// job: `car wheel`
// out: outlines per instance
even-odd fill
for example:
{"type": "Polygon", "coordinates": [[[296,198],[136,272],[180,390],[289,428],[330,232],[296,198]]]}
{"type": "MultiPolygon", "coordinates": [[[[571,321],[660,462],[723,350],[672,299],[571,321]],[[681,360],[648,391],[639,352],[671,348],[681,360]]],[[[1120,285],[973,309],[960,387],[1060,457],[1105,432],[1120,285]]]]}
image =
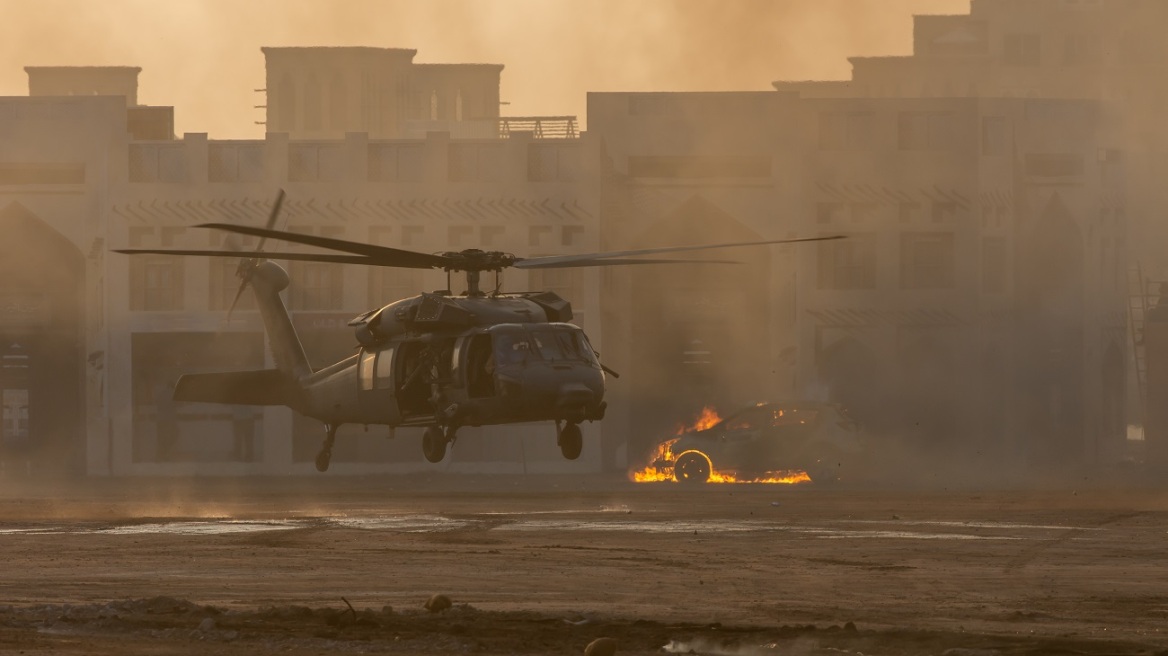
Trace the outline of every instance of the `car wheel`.
{"type": "Polygon", "coordinates": [[[688,452],[680,455],[674,464],[674,477],[677,482],[691,484],[702,484],[707,482],[711,476],[712,468],[710,461],[704,454],[693,452],[688,452]]]}

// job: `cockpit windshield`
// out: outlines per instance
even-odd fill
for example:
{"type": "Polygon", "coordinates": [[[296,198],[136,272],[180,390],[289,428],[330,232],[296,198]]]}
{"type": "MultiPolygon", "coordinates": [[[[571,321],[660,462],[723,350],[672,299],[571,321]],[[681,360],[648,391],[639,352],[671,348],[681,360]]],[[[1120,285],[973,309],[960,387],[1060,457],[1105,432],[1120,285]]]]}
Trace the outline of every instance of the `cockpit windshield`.
{"type": "Polygon", "coordinates": [[[543,360],[551,362],[562,361],[572,361],[585,362],[591,364],[595,362],[595,356],[582,331],[568,327],[555,327],[553,328],[543,328],[531,330],[532,339],[536,348],[543,360]]]}
{"type": "Polygon", "coordinates": [[[517,327],[493,331],[493,362],[501,366],[539,361],[554,363],[559,362],[580,362],[599,367],[596,356],[582,330],[574,326],[541,324],[537,327],[522,329],[517,327]]]}

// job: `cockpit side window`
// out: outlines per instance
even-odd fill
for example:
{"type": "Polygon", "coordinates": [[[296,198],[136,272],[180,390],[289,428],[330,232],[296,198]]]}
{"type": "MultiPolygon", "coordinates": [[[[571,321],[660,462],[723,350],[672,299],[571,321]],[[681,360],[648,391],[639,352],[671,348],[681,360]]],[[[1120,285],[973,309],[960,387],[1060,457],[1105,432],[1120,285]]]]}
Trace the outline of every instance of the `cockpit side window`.
{"type": "Polygon", "coordinates": [[[500,332],[494,335],[494,354],[499,367],[513,364],[523,364],[533,357],[531,340],[525,335],[500,332]]]}

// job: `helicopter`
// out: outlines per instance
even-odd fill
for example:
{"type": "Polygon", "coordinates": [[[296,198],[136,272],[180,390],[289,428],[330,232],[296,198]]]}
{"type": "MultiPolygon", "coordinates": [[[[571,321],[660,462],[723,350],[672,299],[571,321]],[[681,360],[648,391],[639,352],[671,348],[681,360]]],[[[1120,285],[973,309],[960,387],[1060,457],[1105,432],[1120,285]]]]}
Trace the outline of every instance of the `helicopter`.
{"type": "Polygon", "coordinates": [[[260,238],[255,250],[114,249],[118,253],[242,258],[236,272],[240,282],[228,318],[247,287],[252,288],[270,345],[276,369],[183,375],[176,381],[174,401],[286,407],[323,423],[326,435],[314,462],[318,471],[328,471],[338,428],[344,424],[384,425],[395,428],[423,428],[422,449],[427,462],[440,463],[462,427],[550,421],[555,423],[557,443],[564,458],[575,461],[582,453],[581,422],[602,420],[608,403],[604,399],[606,375],[620,376],[602,363],[583,330],[572,323],[572,304],[551,291],[501,293],[499,277],[503,270],[696,263],[733,263],[723,260],[641,259],[645,255],[842,239],[834,236],[523,258],[505,252],[471,249],[431,254],[274,229],[285,194],[279,190],[264,228],[218,223],[194,226],[260,238]],[[309,362],[280,294],[291,283],[288,275],[275,259],[418,269],[440,269],[447,273],[447,289],[399,300],[361,314],[349,322],[358,343],[355,355],[317,370],[309,362]],[[264,252],[267,239],[321,248],[329,252],[264,252]],[[457,296],[450,291],[450,274],[465,273],[466,290],[457,296]],[[483,272],[495,272],[496,287],[488,293],[481,287],[483,272]]]}

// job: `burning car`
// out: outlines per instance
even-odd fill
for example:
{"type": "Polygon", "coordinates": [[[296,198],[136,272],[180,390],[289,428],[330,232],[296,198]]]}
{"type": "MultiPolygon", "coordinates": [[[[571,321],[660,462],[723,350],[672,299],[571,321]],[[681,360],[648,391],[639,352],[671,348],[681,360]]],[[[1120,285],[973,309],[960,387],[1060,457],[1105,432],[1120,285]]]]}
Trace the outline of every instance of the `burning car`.
{"type": "Polygon", "coordinates": [[[741,409],[721,419],[708,407],[693,429],[658,445],[652,463],[632,476],[636,481],[657,481],[674,480],[685,483],[728,482],[754,482],[787,483],[815,482],[822,484],[838,481],[847,464],[862,453],[858,425],[837,405],[809,402],[761,403],[741,409]]]}

